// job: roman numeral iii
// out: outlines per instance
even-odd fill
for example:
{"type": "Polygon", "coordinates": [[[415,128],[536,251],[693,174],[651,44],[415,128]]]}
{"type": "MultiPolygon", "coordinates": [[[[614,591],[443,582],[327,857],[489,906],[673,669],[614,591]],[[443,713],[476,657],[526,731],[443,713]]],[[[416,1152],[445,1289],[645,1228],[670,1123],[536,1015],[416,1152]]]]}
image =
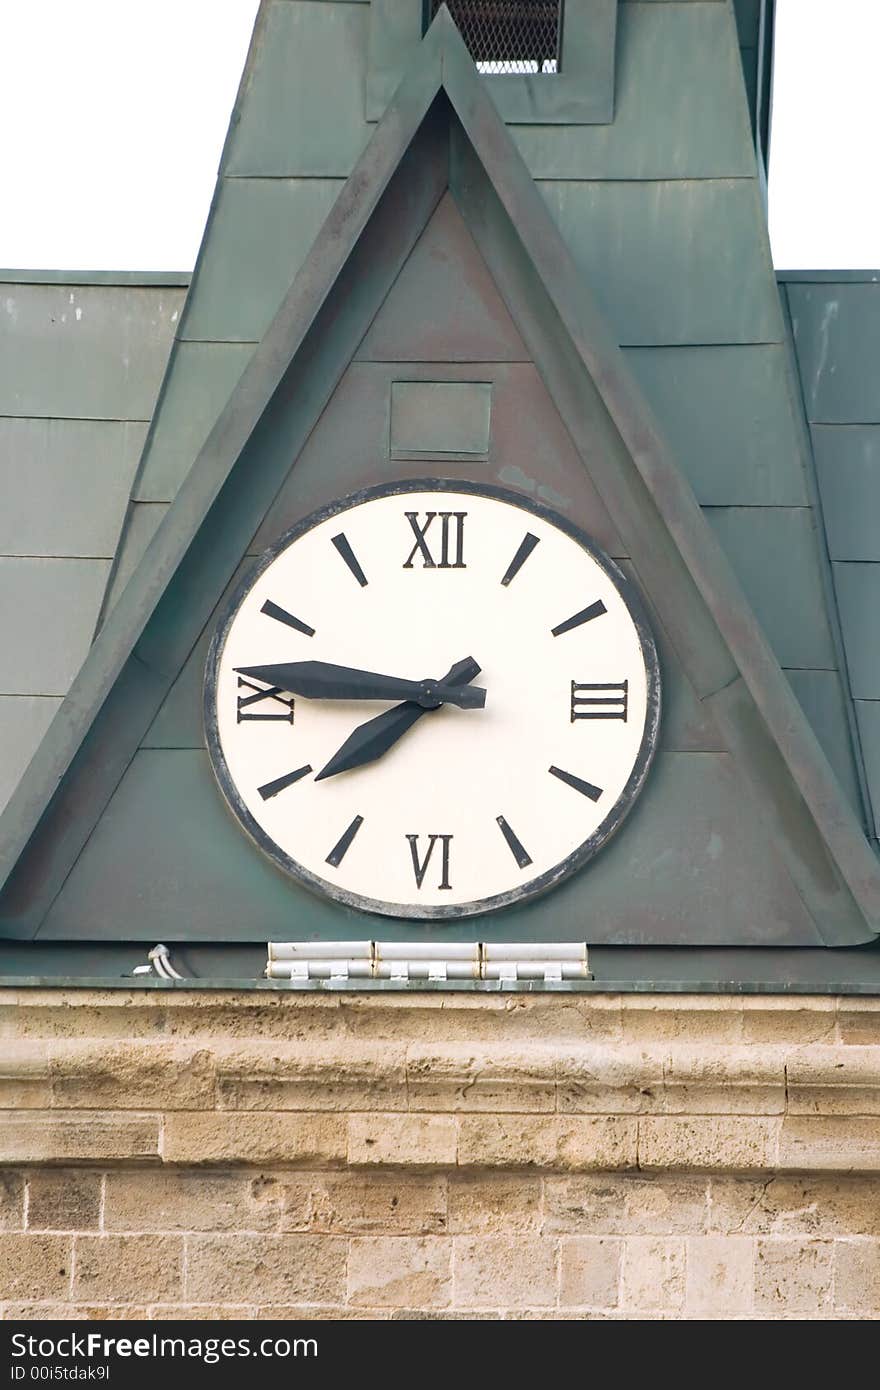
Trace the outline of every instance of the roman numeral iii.
{"type": "Polygon", "coordinates": [[[238,689],[250,690],[250,694],[237,696],[237,722],[279,720],[293,724],[294,720],[294,699],[283,694],[280,687],[255,684],[250,680],[238,677],[238,689]],[[259,705],[259,710],[251,711],[250,706],[259,705]],[[284,706],[285,713],[278,711],[277,706],[284,706]],[[263,707],[264,702],[270,702],[267,708],[263,707]]]}
{"type": "Polygon", "coordinates": [[[427,847],[424,852],[423,858],[419,859],[419,841],[421,837],[417,834],[407,834],[406,838],[409,844],[412,860],[412,864],[417,888],[421,889],[433,856],[436,843],[441,841],[440,864],[440,880],[437,886],[441,890],[452,889],[449,879],[450,863],[450,848],[453,834],[429,834],[427,847]]]}
{"type": "Polygon", "coordinates": [[[581,684],[571,681],[571,722],[584,719],[619,719],[626,723],[628,708],[628,681],[616,683],[581,684]]]}
{"type": "MultiPolygon", "coordinates": [[[[413,568],[414,557],[421,556],[423,568],[460,569],[467,567],[464,560],[464,523],[467,512],[434,512],[424,513],[424,523],[420,525],[418,512],[406,512],[405,515],[415,537],[415,542],[402,568],[413,568]],[[440,520],[439,536],[440,560],[436,561],[426,538],[436,519],[440,520]],[[450,558],[454,551],[454,559],[450,558]]],[[[437,543],[438,531],[434,527],[431,539],[433,544],[437,543]]]]}

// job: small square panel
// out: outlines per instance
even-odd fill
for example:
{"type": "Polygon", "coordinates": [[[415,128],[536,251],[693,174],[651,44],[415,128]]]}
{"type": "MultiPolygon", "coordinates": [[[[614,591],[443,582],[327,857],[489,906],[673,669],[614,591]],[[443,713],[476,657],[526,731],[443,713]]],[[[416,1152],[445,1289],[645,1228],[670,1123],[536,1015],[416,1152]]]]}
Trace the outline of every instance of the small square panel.
{"type": "Polygon", "coordinates": [[[489,453],[492,383],[454,382],[395,381],[391,383],[390,431],[390,453],[393,458],[425,458],[441,456],[445,458],[487,458],[489,453]]]}

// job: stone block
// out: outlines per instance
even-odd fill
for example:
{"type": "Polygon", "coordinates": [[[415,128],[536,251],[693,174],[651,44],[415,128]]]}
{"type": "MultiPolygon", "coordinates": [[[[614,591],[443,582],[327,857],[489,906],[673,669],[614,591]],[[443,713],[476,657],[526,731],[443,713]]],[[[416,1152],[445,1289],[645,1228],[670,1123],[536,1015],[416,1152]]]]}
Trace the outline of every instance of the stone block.
{"type": "Polygon", "coordinates": [[[787,1070],[788,1086],[788,1113],[793,1114],[880,1115],[880,1060],[877,1047],[854,1044],[844,1047],[838,1044],[802,1048],[790,1057],[787,1070]]]}
{"type": "Polygon", "coordinates": [[[53,1303],[49,1302],[21,1302],[4,1304],[3,1316],[6,1321],[91,1321],[134,1320],[143,1321],[152,1315],[147,1307],[142,1305],[121,1304],[113,1306],[53,1303]]]}
{"type": "Polygon", "coordinates": [[[328,1172],[298,1175],[283,1175],[278,1181],[283,1203],[281,1229],[285,1231],[321,1231],[331,1233],[413,1235],[442,1233],[447,1227],[446,1177],[416,1173],[328,1172]]]}
{"type": "Polygon", "coordinates": [[[72,1243],[69,1236],[17,1234],[0,1234],[0,1299],[65,1301],[68,1297],[70,1282],[72,1243]]]}
{"type": "Polygon", "coordinates": [[[636,1166],[637,1123],[634,1119],[591,1115],[550,1116],[464,1115],[460,1119],[459,1162],[461,1166],[497,1167],[502,1166],[569,1169],[622,1169],[636,1166]]]}
{"type": "Polygon", "coordinates": [[[707,1177],[619,1175],[602,1173],[567,1177],[547,1176],[544,1180],[544,1222],[546,1231],[573,1232],[597,1235],[635,1234],[667,1235],[701,1232],[707,1227],[707,1177]]]}
{"type": "Polygon", "coordinates": [[[560,1305],[565,1306],[579,1306],[610,1308],[618,1304],[619,1294],[622,1242],[613,1238],[584,1236],[563,1238],[560,1243],[560,1305]]]}
{"type": "Polygon", "coordinates": [[[88,1169],[46,1169],[31,1172],[28,1177],[28,1196],[27,1219],[28,1229],[84,1231],[98,1228],[101,1202],[102,1174],[88,1169]]]}
{"type": "Polygon", "coordinates": [[[832,1257],[833,1245],[830,1241],[759,1238],[756,1244],[754,1312],[757,1316],[775,1315],[781,1312],[811,1315],[828,1308],[831,1300],[832,1257]]]}
{"type": "Polygon", "coordinates": [[[622,1036],[624,1043],[646,1044],[679,1041],[700,1045],[704,1043],[733,1044],[740,1042],[743,1034],[742,1001],[735,996],[697,996],[641,995],[621,996],[622,1036]]]}
{"type": "Polygon", "coordinates": [[[556,1049],[530,1048],[517,1051],[478,1044],[439,1047],[416,1044],[408,1049],[406,1075],[407,1096],[410,1110],[453,1111],[550,1112],[556,1110],[556,1049]]]}
{"type": "Polygon", "coordinates": [[[557,1241],[536,1235],[455,1236],[454,1281],[454,1303],[457,1308],[489,1308],[498,1309],[555,1306],[557,1299],[557,1241]]]}
{"type": "Polygon", "coordinates": [[[822,996],[774,997],[746,997],[741,1000],[743,1015],[743,1041],[748,1044],[772,1044],[788,1046],[835,1040],[837,1021],[837,999],[822,996]]]}
{"type": "Polygon", "coordinates": [[[405,1110],[407,1102],[404,1046],[363,1041],[345,1044],[297,1044],[294,1049],[268,1045],[225,1051],[217,1058],[219,1103],[222,1108],[249,1110],[333,1110],[405,1110]]]}
{"type": "Polygon", "coordinates": [[[185,1304],[180,1303],[173,1305],[161,1305],[150,1308],[148,1314],[151,1321],[188,1321],[192,1320],[219,1321],[236,1321],[253,1318],[254,1312],[252,1305],[235,1305],[211,1303],[207,1304],[185,1304]]]}
{"type": "Polygon", "coordinates": [[[354,1114],[349,1117],[349,1135],[348,1158],[352,1165],[388,1164],[394,1166],[442,1166],[455,1165],[458,1139],[458,1121],[451,1115],[376,1114],[354,1114]]]}
{"type": "Polygon", "coordinates": [[[163,1155],[166,1162],[183,1163],[261,1163],[274,1162],[308,1164],[343,1162],[346,1152],[347,1122],[345,1117],[326,1113],[222,1112],[179,1112],[167,1115],[164,1128],[163,1155]]]}
{"type": "Polygon", "coordinates": [[[754,1242],[751,1238],[720,1236],[696,1236],[687,1241],[686,1311],[690,1315],[714,1318],[750,1313],[752,1308],[754,1281],[754,1242]]]}
{"type": "Polygon", "coordinates": [[[645,1236],[631,1236],[625,1241],[621,1288],[623,1305],[632,1312],[659,1311],[678,1312],[683,1305],[685,1293],[685,1244],[683,1240],[645,1236]]]}
{"type": "Polygon", "coordinates": [[[160,1109],[213,1109],[215,1102],[213,1059],[210,1050],[159,1043],[136,1043],[128,1040],[120,1047],[97,1046],[90,1040],[85,1043],[51,1043],[49,1057],[54,1105],[66,1108],[90,1108],[141,1109],[145,1095],[160,1109]]]}
{"type": "Polygon", "coordinates": [[[797,1170],[826,1170],[848,1172],[880,1172],[880,1124],[872,1117],[834,1115],[800,1116],[785,1116],[782,1124],[779,1146],[779,1167],[797,1170]]]}
{"type": "Polygon", "coordinates": [[[645,1048],[591,1044],[573,1051],[564,1046],[558,1050],[557,1069],[560,1111],[609,1114],[636,1113],[663,1108],[663,1060],[661,1056],[651,1056],[645,1048]]]}
{"type": "Polygon", "coordinates": [[[843,1310],[875,1319],[880,1315],[880,1241],[865,1239],[855,1240],[839,1240],[834,1243],[833,1263],[834,1269],[834,1310],[843,1310]]]}
{"type": "Polygon", "coordinates": [[[185,1294],[188,1302],[243,1304],[342,1303],[345,1297],[346,1241],[333,1236],[297,1235],[276,1236],[254,1235],[194,1235],[189,1238],[185,1294]]]}
{"type": "Polygon", "coordinates": [[[24,1226],[24,1205],[25,1183],[23,1174],[12,1169],[0,1169],[0,1231],[21,1231],[24,1226]]]}
{"type": "Polygon", "coordinates": [[[845,998],[838,1002],[837,1022],[838,1038],[844,1045],[876,1045],[880,1040],[880,998],[845,998]]]}
{"type": "Polygon", "coordinates": [[[779,1120],[747,1116],[726,1117],[710,1116],[677,1117],[645,1116],[639,1120],[639,1166],[645,1169],[747,1170],[772,1168],[776,1162],[779,1126],[779,1120]]]}
{"type": "Polygon", "coordinates": [[[281,1183],[276,1179],[244,1174],[170,1169],[157,1171],[118,1171],[107,1174],[104,1213],[104,1227],[111,1231],[267,1231],[277,1229],[282,1205],[281,1183]]]}
{"type": "Polygon", "coordinates": [[[170,1301],[181,1298],[183,1273],[183,1241],[180,1237],[137,1234],[81,1236],[76,1237],[76,1259],[72,1294],[74,1301],[100,1303],[170,1301]]]}
{"type": "Polygon", "coordinates": [[[448,1191],[449,1231],[455,1233],[536,1232],[542,1223],[541,1178],[520,1174],[464,1174],[450,1175],[448,1191]]]}
{"type": "Polygon", "coordinates": [[[374,1307],[446,1307],[451,1301],[451,1265],[452,1245],[450,1241],[433,1237],[378,1236],[352,1239],[349,1247],[348,1270],[348,1297],[352,1304],[374,1307]]]}
{"type": "Polygon", "coordinates": [[[0,1112],[0,1161],[28,1163],[101,1160],[106,1161],[157,1158],[159,1151],[159,1117],[150,1114],[76,1111],[34,1111],[0,1112]]]}
{"type": "Polygon", "coordinates": [[[0,1109],[47,1108],[52,1104],[46,1043],[36,1041],[9,1040],[4,1044],[0,1058],[0,1109]]]}

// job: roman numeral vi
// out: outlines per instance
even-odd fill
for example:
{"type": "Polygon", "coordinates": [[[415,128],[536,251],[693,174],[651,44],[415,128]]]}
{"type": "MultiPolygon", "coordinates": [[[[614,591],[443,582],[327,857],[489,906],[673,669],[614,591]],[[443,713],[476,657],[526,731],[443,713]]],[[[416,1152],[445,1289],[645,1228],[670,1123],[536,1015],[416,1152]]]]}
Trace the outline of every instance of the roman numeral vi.
{"type": "Polygon", "coordinates": [[[428,834],[429,843],[420,862],[418,843],[420,838],[419,834],[407,834],[406,838],[409,843],[414,874],[417,888],[421,889],[433,855],[436,843],[441,841],[441,877],[438,886],[439,890],[448,890],[452,887],[449,880],[450,860],[450,847],[453,834],[428,834]]]}

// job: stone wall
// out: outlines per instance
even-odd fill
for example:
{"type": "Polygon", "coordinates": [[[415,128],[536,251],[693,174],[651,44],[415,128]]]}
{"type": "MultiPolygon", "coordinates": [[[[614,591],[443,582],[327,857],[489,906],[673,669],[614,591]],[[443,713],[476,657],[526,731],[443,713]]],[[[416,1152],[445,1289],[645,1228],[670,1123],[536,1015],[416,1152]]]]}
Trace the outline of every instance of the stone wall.
{"type": "Polygon", "coordinates": [[[679,1318],[874,1318],[880,1310],[880,1000],[706,996],[298,993],[282,990],[238,994],[173,989],[136,991],[0,991],[0,1305],[6,1318],[129,1316],[679,1318]]]}

